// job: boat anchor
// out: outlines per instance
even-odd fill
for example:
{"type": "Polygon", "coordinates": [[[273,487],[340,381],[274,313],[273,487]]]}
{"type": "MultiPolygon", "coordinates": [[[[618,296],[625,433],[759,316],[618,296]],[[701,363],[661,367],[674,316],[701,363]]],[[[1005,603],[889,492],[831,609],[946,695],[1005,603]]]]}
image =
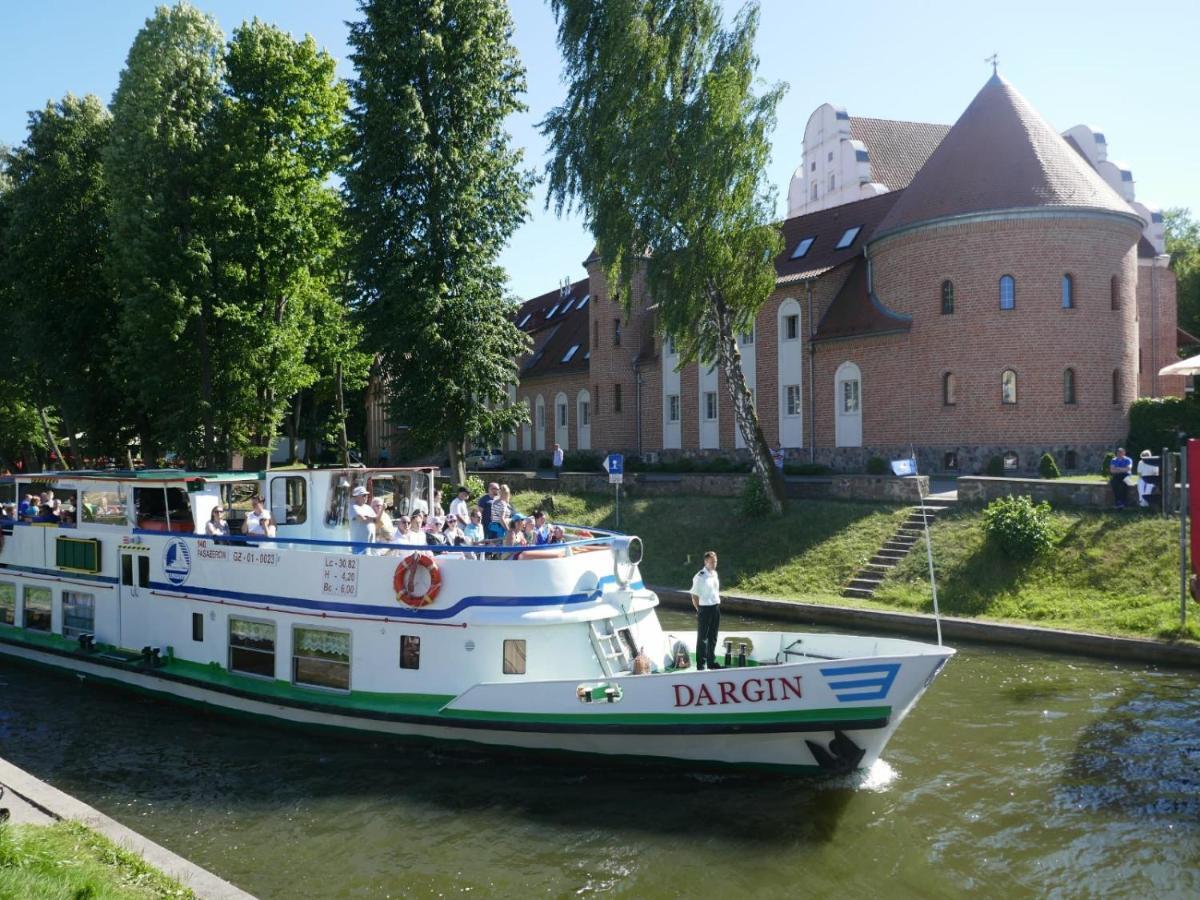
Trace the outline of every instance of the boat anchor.
{"type": "Polygon", "coordinates": [[[835,730],[833,739],[829,744],[827,749],[817,742],[810,740],[805,741],[821,770],[836,774],[846,774],[857,768],[865,754],[865,749],[860,747],[840,730],[835,730]]]}

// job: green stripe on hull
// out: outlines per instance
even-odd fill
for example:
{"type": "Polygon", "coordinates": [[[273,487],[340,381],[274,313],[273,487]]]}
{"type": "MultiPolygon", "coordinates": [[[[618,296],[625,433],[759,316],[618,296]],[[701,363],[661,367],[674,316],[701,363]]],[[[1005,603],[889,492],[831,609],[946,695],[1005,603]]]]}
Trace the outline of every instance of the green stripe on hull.
{"type": "Polygon", "coordinates": [[[562,714],[524,713],[479,710],[445,710],[440,717],[503,722],[522,722],[556,724],[570,724],[584,722],[620,725],[661,724],[667,725],[706,724],[761,724],[816,721],[849,721],[890,717],[891,706],[877,707],[828,708],[766,712],[690,713],[618,713],[598,714],[592,713],[562,714]]]}

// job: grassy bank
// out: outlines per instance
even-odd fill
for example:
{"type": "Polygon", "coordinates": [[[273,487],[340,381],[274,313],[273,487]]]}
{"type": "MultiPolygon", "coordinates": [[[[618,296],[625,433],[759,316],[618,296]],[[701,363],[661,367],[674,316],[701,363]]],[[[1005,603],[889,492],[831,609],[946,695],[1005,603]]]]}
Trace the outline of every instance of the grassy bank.
{"type": "Polygon", "coordinates": [[[0,898],[19,898],[27,900],[59,900],[63,898],[86,898],[92,900],[140,900],[144,898],[172,898],[176,900],[194,900],[194,893],[144,862],[139,856],[122,849],[79,823],[60,822],[50,826],[0,825],[0,898]]]}
{"type": "MultiPolygon", "coordinates": [[[[1015,563],[985,544],[980,508],[962,508],[946,515],[931,529],[941,611],[945,614],[1122,635],[1200,639],[1200,608],[1192,604],[1187,634],[1179,633],[1177,522],[1139,514],[1079,511],[1053,513],[1057,544],[1050,554],[1029,563],[1015,563]]],[[[793,501],[783,521],[741,519],[736,500],[700,496],[622,500],[620,530],[641,535],[646,544],[645,580],[660,586],[687,587],[705,549],[716,549],[721,557],[722,587],[729,591],[808,601],[906,611],[931,612],[927,564],[921,543],[885,582],[872,601],[841,598],[842,587],[904,519],[907,507],[835,501],[793,501]]],[[[614,527],[612,495],[555,495],[558,521],[614,527]]],[[[517,509],[530,511],[543,495],[529,492],[516,496],[517,509]]]]}

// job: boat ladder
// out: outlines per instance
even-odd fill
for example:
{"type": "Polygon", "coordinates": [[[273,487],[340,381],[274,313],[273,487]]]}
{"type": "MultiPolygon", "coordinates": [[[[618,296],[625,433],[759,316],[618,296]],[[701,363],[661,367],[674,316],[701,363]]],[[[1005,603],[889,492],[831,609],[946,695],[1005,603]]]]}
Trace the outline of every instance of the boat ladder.
{"type": "Polygon", "coordinates": [[[619,632],[614,629],[610,620],[603,620],[603,631],[594,621],[588,624],[593,647],[600,662],[605,675],[610,676],[631,670],[632,664],[631,658],[619,632]]]}

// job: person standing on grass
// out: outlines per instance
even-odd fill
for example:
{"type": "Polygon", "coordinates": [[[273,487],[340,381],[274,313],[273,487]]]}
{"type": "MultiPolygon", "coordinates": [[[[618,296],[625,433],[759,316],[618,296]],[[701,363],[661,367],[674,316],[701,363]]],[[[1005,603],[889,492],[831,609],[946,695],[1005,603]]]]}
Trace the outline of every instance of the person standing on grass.
{"type": "Polygon", "coordinates": [[[715,659],[720,620],[719,579],[717,573],[717,553],[711,550],[704,554],[704,567],[694,576],[690,592],[693,605],[698,615],[698,623],[696,647],[697,670],[722,668],[715,659]]]}
{"type": "Polygon", "coordinates": [[[1115,508],[1120,510],[1125,508],[1127,500],[1127,486],[1126,479],[1132,472],[1132,459],[1127,456],[1124,447],[1119,447],[1109,466],[1110,484],[1113,493],[1115,508]]]}

